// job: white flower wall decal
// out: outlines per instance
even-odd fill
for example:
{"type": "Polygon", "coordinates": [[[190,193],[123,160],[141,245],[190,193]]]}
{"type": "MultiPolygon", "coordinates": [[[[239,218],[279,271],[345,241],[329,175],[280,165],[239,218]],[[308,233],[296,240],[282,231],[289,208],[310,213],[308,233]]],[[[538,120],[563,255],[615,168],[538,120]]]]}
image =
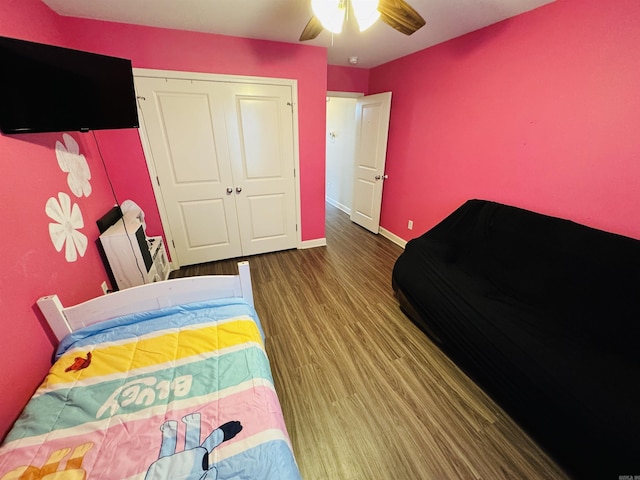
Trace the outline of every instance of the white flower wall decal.
{"type": "Polygon", "coordinates": [[[55,248],[59,253],[65,245],[65,257],[68,262],[76,262],[78,253],[82,258],[86,251],[88,242],[86,236],[77,230],[84,227],[84,223],[81,211],[77,204],[71,205],[70,197],[66,193],[60,192],[57,199],[54,197],[49,198],[46,204],[45,213],[57,223],[49,223],[49,234],[55,248]]]}
{"type": "Polygon", "coordinates": [[[90,184],[91,174],[88,164],[84,155],[80,153],[78,144],[72,136],[65,133],[63,137],[64,144],[58,140],[55,147],[58,163],[62,171],[68,173],[67,181],[70,189],[76,197],[80,197],[84,194],[87,198],[91,193],[92,189],[90,184]]]}

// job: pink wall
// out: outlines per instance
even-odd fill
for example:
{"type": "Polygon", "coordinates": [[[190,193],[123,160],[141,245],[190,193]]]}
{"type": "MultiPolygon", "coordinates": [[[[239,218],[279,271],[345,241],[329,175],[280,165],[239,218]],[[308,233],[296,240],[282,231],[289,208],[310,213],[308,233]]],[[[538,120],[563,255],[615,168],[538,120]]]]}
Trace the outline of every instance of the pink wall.
{"type": "MultiPolygon", "coordinates": [[[[0,267],[0,363],[4,366],[0,381],[0,439],[4,435],[47,371],[53,348],[35,303],[40,296],[58,292],[64,304],[73,304],[101,294],[100,284],[107,277],[94,245],[98,235],[95,221],[115,203],[92,134],[72,133],[91,170],[91,196],[77,198],[70,192],[65,173],[59,168],[55,150],[55,142],[62,139],[62,134],[0,135],[0,158],[4,163],[0,183],[3,224],[0,246],[3,255],[0,267]],[[66,192],[81,210],[85,227],[79,230],[87,236],[88,246],[85,255],[72,263],[66,262],[64,254],[56,251],[49,236],[48,225],[52,220],[44,213],[47,200],[60,192],[66,192]]],[[[264,42],[59,17],[38,0],[0,0],[0,35],[132,58],[135,67],[200,71],[270,77],[294,78],[298,80],[301,178],[302,232],[304,240],[324,237],[324,141],[326,78],[326,51],[321,48],[264,42]]],[[[132,198],[146,210],[150,234],[161,233],[161,228],[137,130],[97,131],[96,136],[119,200],[132,198]]]]}
{"type": "Polygon", "coordinates": [[[65,32],[58,23],[58,16],[40,1],[34,0],[0,0],[0,35],[10,37],[36,41],[44,43],[58,44],[64,42],[65,32]]]}
{"type": "Polygon", "coordinates": [[[63,141],[61,133],[0,136],[0,157],[3,161],[3,173],[0,177],[0,201],[2,205],[3,233],[0,237],[0,250],[2,254],[2,266],[0,270],[0,318],[0,363],[3,367],[0,377],[0,390],[2,397],[0,404],[0,439],[42,379],[50,363],[53,346],[41,323],[41,317],[35,303],[40,296],[58,292],[63,303],[76,303],[101,294],[100,282],[108,279],[94,244],[99,234],[94,221],[113,205],[103,168],[96,153],[93,139],[90,134],[72,133],[81,154],[85,155],[91,174],[91,195],[78,198],[71,192],[67,182],[67,176],[58,165],[55,149],[56,141],[63,141]],[[87,237],[88,244],[85,255],[70,263],[66,261],[64,248],[59,254],[55,249],[49,235],[48,224],[55,222],[45,214],[45,206],[50,197],[58,198],[60,192],[68,194],[73,204],[77,204],[82,214],[85,227],[78,230],[87,237]]]}
{"type": "Polygon", "coordinates": [[[485,198],[567,218],[601,229],[640,238],[640,53],[640,3],[636,0],[558,0],[552,4],[371,70],[370,93],[393,90],[393,100],[387,164],[389,179],[385,184],[381,226],[407,240],[427,230],[468,198],[485,198]],[[414,231],[407,230],[407,220],[414,219],[414,231]]]}
{"type": "Polygon", "coordinates": [[[370,70],[361,68],[327,65],[327,90],[341,92],[354,92],[366,94],[368,93],[370,70]]]}
{"type": "MultiPolygon", "coordinates": [[[[76,197],[70,190],[65,172],[59,167],[55,149],[56,142],[63,140],[61,133],[0,136],[0,158],[4,169],[0,177],[0,203],[2,210],[2,234],[0,238],[0,251],[2,255],[0,270],[0,363],[3,367],[0,377],[0,437],[1,439],[43,377],[49,365],[53,347],[48,334],[43,327],[35,302],[41,296],[59,291],[62,302],[74,303],[101,294],[100,284],[107,277],[94,245],[98,234],[95,222],[112,204],[103,168],[96,154],[95,144],[91,135],[75,133],[71,134],[79,145],[79,150],[86,158],[91,174],[91,195],[76,197]],[[57,252],[49,235],[49,224],[54,222],[45,214],[45,206],[51,197],[57,198],[60,192],[66,193],[81,211],[85,227],[78,230],[87,237],[88,247],[84,256],[71,263],[65,260],[65,251],[57,252]]],[[[57,17],[38,0],[0,0],[0,35],[9,36],[49,43],[63,43],[66,39],[64,31],[57,22],[57,17]]]]}

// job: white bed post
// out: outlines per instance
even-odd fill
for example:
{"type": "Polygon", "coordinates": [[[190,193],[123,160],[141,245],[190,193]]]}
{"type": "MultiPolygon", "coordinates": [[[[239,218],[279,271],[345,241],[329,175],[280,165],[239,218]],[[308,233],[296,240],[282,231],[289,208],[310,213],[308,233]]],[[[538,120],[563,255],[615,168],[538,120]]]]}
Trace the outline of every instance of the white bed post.
{"type": "Polygon", "coordinates": [[[57,295],[51,295],[38,298],[37,304],[42,312],[56,337],[59,341],[73,330],[66,318],[63,312],[63,307],[57,295]]]}
{"type": "Polygon", "coordinates": [[[243,298],[254,308],[254,302],[252,288],[252,284],[251,280],[249,263],[246,261],[238,262],[238,270],[239,274],[242,293],[243,298]]]}

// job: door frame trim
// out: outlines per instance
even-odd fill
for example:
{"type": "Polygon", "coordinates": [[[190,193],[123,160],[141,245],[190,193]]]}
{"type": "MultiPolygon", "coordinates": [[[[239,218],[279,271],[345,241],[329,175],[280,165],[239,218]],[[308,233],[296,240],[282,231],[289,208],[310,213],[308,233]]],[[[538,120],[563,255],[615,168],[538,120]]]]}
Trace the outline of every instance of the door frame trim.
{"type": "MultiPolygon", "coordinates": [[[[194,80],[229,83],[260,84],[278,86],[287,86],[291,87],[292,107],[293,140],[295,200],[296,216],[296,241],[298,249],[302,248],[302,225],[300,200],[301,196],[300,189],[300,174],[298,100],[297,79],[291,79],[219,74],[138,68],[133,68],[133,78],[168,78],[184,80],[194,80]]],[[[170,227],[161,190],[157,180],[158,176],[153,158],[152,151],[146,132],[146,127],[140,106],[138,101],[138,110],[140,126],[138,131],[159,213],[162,226],[171,259],[172,269],[180,268],[177,254],[173,245],[173,236],[170,227]]]]}

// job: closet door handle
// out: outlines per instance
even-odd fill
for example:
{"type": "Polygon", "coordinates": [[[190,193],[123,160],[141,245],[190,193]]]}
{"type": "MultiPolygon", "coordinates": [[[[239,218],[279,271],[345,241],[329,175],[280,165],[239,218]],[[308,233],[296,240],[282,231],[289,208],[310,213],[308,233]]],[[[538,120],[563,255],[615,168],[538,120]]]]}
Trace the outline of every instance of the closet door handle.
{"type": "Polygon", "coordinates": [[[242,187],[238,187],[240,186],[236,187],[236,193],[238,194],[242,192],[242,187]]]}
{"type": "Polygon", "coordinates": [[[226,189],[226,193],[229,195],[233,193],[233,188],[229,187],[226,189]]]}

